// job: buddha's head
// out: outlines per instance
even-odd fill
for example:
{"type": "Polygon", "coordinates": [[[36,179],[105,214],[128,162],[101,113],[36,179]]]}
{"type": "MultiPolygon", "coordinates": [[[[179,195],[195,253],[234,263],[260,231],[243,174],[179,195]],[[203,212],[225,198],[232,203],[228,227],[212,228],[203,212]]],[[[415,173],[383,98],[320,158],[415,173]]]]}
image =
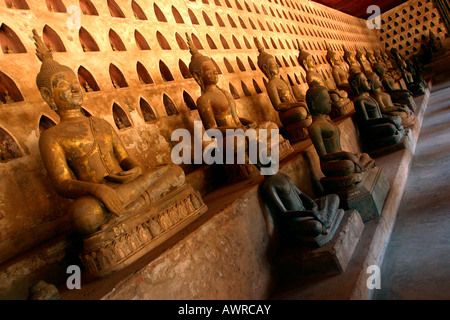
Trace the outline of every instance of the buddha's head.
{"type": "Polygon", "coordinates": [[[307,71],[311,71],[315,69],[316,65],[316,63],[311,54],[307,52],[302,48],[300,48],[300,53],[298,57],[298,61],[301,66],[307,71]]]}
{"type": "Polygon", "coordinates": [[[350,66],[358,63],[357,62],[355,55],[350,51],[349,52],[345,46],[344,48],[344,59],[350,66]]]}
{"type": "Polygon", "coordinates": [[[366,56],[368,60],[372,65],[378,62],[377,61],[377,60],[374,53],[367,51],[367,48],[366,50],[366,56]]]}
{"type": "Polygon", "coordinates": [[[371,90],[371,86],[368,81],[364,73],[360,72],[354,74],[350,76],[349,81],[350,84],[355,94],[355,95],[359,95],[362,93],[368,92],[371,90]]]}
{"type": "Polygon", "coordinates": [[[331,112],[332,101],[327,88],[317,82],[312,82],[306,94],[306,99],[307,105],[312,115],[316,115],[327,114],[331,112]]]}
{"type": "Polygon", "coordinates": [[[217,84],[219,79],[218,76],[218,72],[215,64],[213,60],[209,57],[202,55],[198,50],[187,33],[186,34],[187,40],[191,55],[192,55],[190,64],[189,65],[189,70],[192,75],[196,81],[204,92],[206,85],[217,84]]]}
{"type": "Polygon", "coordinates": [[[364,53],[364,52],[359,49],[357,49],[356,59],[361,63],[363,63],[367,61],[367,59],[364,53]]]}
{"type": "Polygon", "coordinates": [[[375,73],[380,77],[382,77],[384,76],[386,72],[386,68],[384,64],[380,63],[376,63],[372,68],[375,73]]]}
{"type": "Polygon", "coordinates": [[[380,62],[383,60],[381,53],[381,49],[377,50],[374,50],[374,55],[377,61],[380,62]]]}
{"type": "Polygon", "coordinates": [[[326,44],[327,49],[327,53],[326,58],[330,65],[334,67],[335,66],[339,66],[341,63],[339,55],[336,52],[332,51],[330,47],[326,44]]]}
{"type": "Polygon", "coordinates": [[[367,72],[366,75],[368,81],[372,88],[372,90],[377,90],[381,88],[382,87],[382,83],[379,76],[374,72],[367,72]]]}
{"type": "Polygon", "coordinates": [[[42,97],[52,109],[59,113],[62,111],[80,109],[83,102],[82,90],[77,77],[71,68],[60,64],[53,60],[52,54],[47,48],[44,43],[35,30],[32,31],[36,46],[36,55],[42,62],[41,68],[36,78],[36,83],[42,97]]]}
{"type": "Polygon", "coordinates": [[[255,37],[255,42],[259,52],[258,61],[258,66],[260,69],[268,79],[272,79],[274,76],[278,76],[279,74],[279,68],[278,64],[273,56],[265,51],[264,47],[260,44],[259,40],[255,37]]]}

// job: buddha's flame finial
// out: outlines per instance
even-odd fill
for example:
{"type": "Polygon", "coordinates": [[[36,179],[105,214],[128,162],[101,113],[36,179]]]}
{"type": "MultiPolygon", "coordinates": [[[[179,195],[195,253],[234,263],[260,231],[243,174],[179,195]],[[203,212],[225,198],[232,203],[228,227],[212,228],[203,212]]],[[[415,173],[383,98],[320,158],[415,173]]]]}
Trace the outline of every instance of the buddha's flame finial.
{"type": "Polygon", "coordinates": [[[38,34],[35,28],[32,30],[33,34],[33,38],[35,42],[36,48],[36,55],[41,62],[54,59],[52,54],[47,47],[40,36],[38,34]]]}
{"type": "Polygon", "coordinates": [[[189,49],[190,52],[192,56],[193,56],[199,53],[199,51],[197,47],[196,47],[188,33],[186,31],[186,37],[189,49]]]}

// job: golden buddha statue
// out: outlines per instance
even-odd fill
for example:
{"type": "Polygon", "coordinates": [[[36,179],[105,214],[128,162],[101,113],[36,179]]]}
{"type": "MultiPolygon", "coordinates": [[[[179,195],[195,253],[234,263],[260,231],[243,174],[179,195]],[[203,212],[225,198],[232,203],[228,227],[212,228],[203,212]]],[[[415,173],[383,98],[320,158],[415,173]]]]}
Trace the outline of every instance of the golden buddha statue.
{"type": "Polygon", "coordinates": [[[354,54],[350,51],[344,46],[344,59],[347,63],[349,66],[349,75],[351,75],[355,73],[361,72],[361,66],[357,60],[354,54]]]}
{"type": "MultiPolygon", "coordinates": [[[[192,56],[189,66],[189,70],[201,89],[201,95],[196,102],[201,119],[206,130],[212,129],[216,129],[220,131],[225,138],[230,134],[227,130],[235,130],[240,129],[244,130],[251,129],[255,129],[259,142],[259,129],[267,130],[267,146],[271,145],[271,138],[270,134],[272,130],[279,130],[277,125],[271,121],[267,121],[259,123],[239,116],[233,96],[229,93],[218,87],[218,73],[215,65],[212,59],[200,53],[192,41],[189,35],[186,34],[188,45],[192,56]]],[[[293,151],[289,141],[284,139],[279,135],[279,154],[281,160],[293,151]]]]}
{"type": "Polygon", "coordinates": [[[33,30],[36,47],[36,54],[42,64],[36,83],[42,97],[53,110],[59,114],[60,123],[44,131],[39,140],[39,146],[44,164],[57,193],[66,198],[75,199],[67,211],[73,218],[75,230],[84,235],[84,250],[81,257],[88,272],[96,276],[103,276],[119,269],[136,260],[155,246],[154,238],[158,237],[159,242],[171,236],[169,232],[176,232],[187,225],[187,221],[206,210],[199,194],[186,184],[183,169],[172,164],[146,169],[129,155],[115,129],[106,121],[100,118],[84,116],[82,112],[83,91],[73,70],[53,60],[52,54],[47,48],[35,30],[33,30]],[[167,212],[168,208],[186,207],[185,214],[172,214],[167,212]],[[196,197],[200,204],[196,207],[192,205],[191,197],[196,197]],[[171,223],[166,223],[169,215],[171,223]]]}
{"type": "Polygon", "coordinates": [[[372,66],[378,62],[377,57],[375,55],[375,49],[374,52],[372,52],[368,51],[365,47],[365,51],[366,53],[365,55],[371,66],[372,66]]]}
{"type": "Polygon", "coordinates": [[[255,40],[259,52],[258,61],[258,65],[261,70],[268,79],[269,80],[266,84],[266,89],[273,106],[278,112],[280,119],[284,126],[290,141],[293,142],[307,138],[307,128],[311,123],[311,118],[305,101],[297,99],[294,94],[291,87],[284,80],[280,78],[278,64],[272,55],[266,52],[256,37],[255,40]]]}
{"type": "Polygon", "coordinates": [[[326,58],[329,63],[332,67],[332,74],[337,88],[341,90],[345,90],[349,96],[353,93],[349,83],[348,82],[349,73],[342,67],[341,58],[340,60],[339,54],[331,50],[331,49],[326,42],[327,54],[326,58]]]}
{"type": "MultiPolygon", "coordinates": [[[[348,92],[341,90],[330,89],[329,87],[329,91],[332,101],[332,111],[329,116],[333,119],[344,115],[350,112],[354,109],[352,101],[348,97],[348,92]]],[[[316,63],[311,54],[307,52],[300,48],[300,54],[298,58],[298,61],[303,68],[305,69],[306,73],[306,79],[309,87],[314,81],[323,86],[325,86],[324,81],[320,75],[316,70],[316,63]]]]}
{"type": "Polygon", "coordinates": [[[356,60],[360,63],[362,70],[364,73],[368,72],[372,72],[372,70],[371,66],[364,53],[364,52],[359,49],[357,49],[356,60]]]}

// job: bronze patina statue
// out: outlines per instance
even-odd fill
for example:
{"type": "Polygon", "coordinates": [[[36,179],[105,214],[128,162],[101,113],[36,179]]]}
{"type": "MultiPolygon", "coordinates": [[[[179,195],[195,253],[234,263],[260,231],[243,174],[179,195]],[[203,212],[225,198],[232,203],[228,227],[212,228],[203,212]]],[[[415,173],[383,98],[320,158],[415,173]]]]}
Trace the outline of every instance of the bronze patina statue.
{"type": "Polygon", "coordinates": [[[394,103],[398,103],[399,104],[408,106],[411,111],[415,112],[416,108],[416,104],[414,100],[413,95],[410,91],[405,89],[401,89],[395,81],[386,70],[386,66],[381,63],[376,63],[373,68],[374,72],[381,78],[383,86],[386,91],[391,97],[394,103]]]}
{"type": "Polygon", "coordinates": [[[371,93],[372,97],[376,100],[383,115],[390,116],[399,116],[402,120],[402,124],[404,128],[409,127],[415,124],[416,118],[414,114],[406,107],[399,105],[394,105],[391,98],[389,94],[381,90],[382,86],[381,80],[377,74],[373,72],[369,72],[371,73],[367,73],[367,78],[372,88],[371,93]]]}
{"type": "Polygon", "coordinates": [[[375,162],[367,153],[353,153],[341,150],[340,130],[334,122],[328,119],[326,115],[331,111],[331,100],[327,88],[322,86],[316,82],[308,89],[306,97],[308,106],[313,117],[313,122],[309,129],[309,135],[319,156],[321,172],[326,176],[320,180],[324,189],[327,194],[337,194],[342,202],[344,209],[357,209],[365,222],[377,216],[381,213],[382,206],[386,197],[389,187],[387,180],[381,170],[375,166],[375,162]]]}
{"type": "MultiPolygon", "coordinates": [[[[204,126],[206,130],[211,129],[219,129],[225,138],[227,135],[227,129],[243,129],[244,131],[248,129],[255,129],[258,134],[260,129],[267,129],[269,134],[267,136],[268,141],[267,146],[271,145],[271,141],[270,133],[272,129],[278,130],[278,127],[274,122],[268,121],[257,123],[251,120],[239,117],[235,102],[231,94],[218,87],[218,73],[215,65],[213,61],[210,57],[205,56],[198,51],[188,34],[186,36],[192,57],[189,66],[189,70],[201,88],[201,95],[197,101],[198,110],[204,126]]],[[[293,150],[288,140],[286,140],[279,136],[279,151],[280,159],[282,159],[292,152],[293,150]]]]}
{"type": "Polygon", "coordinates": [[[405,131],[401,123],[401,117],[394,119],[383,116],[376,100],[369,95],[371,87],[366,77],[363,73],[357,73],[350,77],[349,81],[357,97],[355,101],[356,119],[357,126],[366,145],[369,150],[374,150],[398,144],[403,141],[405,135],[405,131]]]}
{"type": "Polygon", "coordinates": [[[177,165],[166,165],[147,170],[129,155],[117,133],[108,122],[100,118],[84,116],[81,109],[83,101],[82,89],[74,72],[68,67],[56,62],[35,30],[33,30],[37,55],[42,64],[36,83],[42,97],[60,117],[60,123],[44,131],[39,140],[41,155],[49,176],[56,191],[63,197],[76,199],[69,208],[69,212],[73,217],[75,229],[84,235],[84,251],[81,256],[88,272],[95,276],[103,276],[122,268],[134,261],[154,247],[153,239],[158,238],[159,243],[167,237],[167,232],[176,232],[201,213],[207,210],[199,193],[186,183],[184,173],[177,165]]]}
{"type": "Polygon", "coordinates": [[[280,78],[279,71],[279,67],[273,56],[266,52],[256,37],[255,40],[259,52],[258,65],[261,70],[268,79],[269,80],[266,84],[266,89],[273,106],[278,112],[281,121],[286,129],[287,135],[290,141],[294,142],[308,138],[306,128],[310,125],[312,121],[305,101],[296,99],[291,87],[284,80],[280,78]]]}
{"type": "Polygon", "coordinates": [[[337,229],[344,214],[343,210],[339,208],[340,201],[338,196],[334,194],[327,195],[315,200],[312,199],[298,188],[290,177],[282,173],[278,173],[270,176],[265,176],[265,180],[261,186],[261,197],[264,202],[269,208],[279,222],[281,227],[288,234],[283,234],[288,241],[292,240],[305,244],[321,247],[331,240],[337,229]]]}
{"type": "Polygon", "coordinates": [[[322,181],[325,188],[335,188],[350,187],[356,185],[362,181],[365,170],[375,167],[375,162],[366,153],[355,154],[341,150],[340,130],[334,122],[325,117],[331,110],[331,99],[327,89],[318,83],[314,83],[307,92],[307,103],[313,117],[313,122],[308,130],[311,139],[319,156],[321,169],[325,177],[322,181]]]}
{"type": "Polygon", "coordinates": [[[326,55],[327,60],[332,67],[332,73],[337,89],[346,91],[349,96],[353,94],[352,90],[348,82],[349,73],[342,67],[342,63],[338,53],[332,51],[328,44],[326,42],[327,53],[327,57],[326,55]]]}
{"type": "Polygon", "coordinates": [[[425,93],[425,84],[422,79],[418,79],[417,73],[411,61],[406,61],[396,48],[392,48],[390,52],[394,58],[397,65],[400,71],[402,72],[402,76],[405,82],[408,89],[415,95],[421,95],[425,93]],[[414,72],[415,78],[413,75],[414,72]]]}
{"type": "Polygon", "coordinates": [[[380,49],[381,57],[382,57],[384,66],[386,70],[386,73],[397,83],[401,80],[402,76],[402,75],[401,71],[397,68],[396,64],[392,57],[385,51],[380,49]]]}
{"type": "MultiPolygon", "coordinates": [[[[333,119],[344,115],[354,110],[353,102],[348,98],[347,92],[343,90],[328,89],[332,100],[332,110],[329,116],[333,119]]],[[[306,79],[309,87],[312,82],[316,82],[324,86],[325,86],[324,81],[320,75],[316,70],[316,63],[311,54],[300,48],[300,53],[298,59],[301,66],[305,69],[306,73],[306,79]]]]}

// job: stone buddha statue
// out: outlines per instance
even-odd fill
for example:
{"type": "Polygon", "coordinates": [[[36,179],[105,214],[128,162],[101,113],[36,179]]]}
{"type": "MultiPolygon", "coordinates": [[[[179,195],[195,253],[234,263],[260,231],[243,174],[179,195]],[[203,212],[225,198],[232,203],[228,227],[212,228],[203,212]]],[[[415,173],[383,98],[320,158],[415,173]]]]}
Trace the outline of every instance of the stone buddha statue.
{"type": "Polygon", "coordinates": [[[402,124],[404,128],[409,127],[415,124],[416,118],[415,116],[409,108],[399,105],[394,105],[391,98],[389,94],[381,90],[382,86],[382,82],[377,74],[373,72],[369,72],[371,73],[367,73],[367,78],[372,89],[371,92],[372,97],[376,100],[383,115],[394,117],[399,116],[402,120],[402,124]]]}
{"type": "Polygon", "coordinates": [[[337,194],[341,201],[343,209],[347,209],[358,210],[364,221],[368,221],[380,215],[385,198],[389,189],[389,185],[381,169],[375,166],[375,161],[366,153],[353,153],[342,150],[340,138],[340,129],[335,123],[327,118],[327,114],[331,111],[331,99],[326,87],[324,87],[315,82],[309,89],[306,95],[307,103],[313,118],[313,122],[309,129],[309,134],[319,157],[321,171],[325,177],[319,180],[326,194],[337,194]]]}
{"type": "Polygon", "coordinates": [[[395,119],[387,117],[383,117],[378,104],[376,100],[369,95],[371,87],[366,77],[363,73],[358,73],[351,76],[349,81],[357,97],[355,101],[356,119],[357,126],[368,149],[373,150],[395,145],[401,142],[406,133],[401,123],[401,118],[399,117],[395,119]]]}
{"type": "Polygon", "coordinates": [[[383,86],[387,93],[389,93],[393,102],[399,104],[408,106],[414,113],[416,109],[416,105],[414,100],[413,95],[410,91],[405,89],[401,89],[399,86],[387,71],[385,64],[378,63],[373,66],[374,72],[381,78],[383,86]]]}
{"type": "Polygon", "coordinates": [[[356,59],[359,63],[361,66],[363,72],[372,72],[372,69],[370,63],[362,50],[358,49],[357,50],[356,59]]]}
{"type": "Polygon", "coordinates": [[[365,170],[375,167],[375,162],[365,153],[359,154],[355,154],[341,150],[340,130],[335,123],[327,118],[327,114],[331,111],[331,99],[327,89],[318,83],[314,83],[307,92],[307,103],[313,117],[313,123],[308,129],[310,137],[320,158],[320,166],[325,178],[321,180],[324,187],[339,188],[351,187],[362,181],[365,170]]]}
{"type": "Polygon", "coordinates": [[[347,63],[349,66],[349,75],[351,75],[358,72],[361,72],[361,66],[357,60],[354,54],[350,51],[344,46],[344,59],[347,63]]]}
{"type": "Polygon", "coordinates": [[[438,59],[446,54],[446,50],[443,44],[442,40],[438,39],[431,29],[429,33],[428,50],[430,51],[432,60],[434,60],[438,59]]]}
{"type": "Polygon", "coordinates": [[[381,55],[383,59],[384,66],[385,66],[387,74],[392,78],[393,78],[395,82],[399,82],[401,80],[402,76],[401,72],[397,67],[394,60],[391,57],[386,51],[380,49],[381,55]]]}
{"type": "MultiPolygon", "coordinates": [[[[186,34],[188,45],[192,56],[189,66],[189,70],[201,89],[201,95],[197,101],[197,106],[203,125],[206,130],[213,129],[219,130],[225,138],[229,135],[228,128],[233,130],[240,129],[244,130],[251,129],[255,129],[257,133],[257,138],[259,142],[259,129],[266,129],[269,134],[267,136],[267,146],[272,145],[270,136],[271,130],[279,130],[277,125],[271,121],[267,121],[259,123],[239,116],[233,96],[228,92],[220,88],[217,84],[219,82],[217,69],[213,61],[210,57],[205,56],[198,51],[188,34],[186,34]]],[[[288,140],[285,140],[279,135],[279,154],[281,159],[290,154],[293,150],[288,140]]],[[[248,177],[253,174],[251,171],[247,171],[248,177]]],[[[246,173],[242,172],[245,177],[246,173]]]]}
{"type": "Polygon", "coordinates": [[[260,69],[269,80],[266,84],[266,89],[273,106],[278,112],[280,119],[284,126],[290,141],[293,142],[307,138],[307,128],[311,123],[312,121],[305,101],[296,99],[291,87],[284,80],[280,78],[278,65],[273,56],[266,52],[256,37],[255,40],[259,52],[258,61],[258,65],[260,69]]]}
{"type": "MultiPolygon", "coordinates": [[[[352,101],[348,97],[348,93],[343,90],[328,89],[332,100],[332,110],[330,114],[330,118],[336,118],[345,115],[353,110],[353,105],[352,101]]],[[[325,86],[324,81],[316,69],[316,63],[311,54],[300,48],[300,53],[298,59],[298,61],[303,68],[305,69],[306,73],[306,79],[309,87],[313,83],[311,82],[316,82],[324,86],[325,86]]]]}
{"type": "Polygon", "coordinates": [[[168,235],[164,232],[168,230],[174,232],[186,224],[186,217],[203,213],[206,209],[199,194],[186,184],[183,170],[175,165],[165,165],[150,169],[145,168],[129,155],[115,129],[106,121],[100,118],[84,116],[82,112],[83,91],[73,70],[56,62],[35,30],[33,30],[36,47],[36,56],[43,62],[35,81],[42,97],[53,110],[59,114],[60,123],[44,131],[39,140],[39,146],[42,158],[54,188],[62,197],[74,199],[68,211],[73,218],[75,230],[84,235],[85,250],[82,255],[82,259],[88,272],[101,276],[121,268],[135,260],[148,251],[153,245],[152,239],[158,235],[160,242],[168,235]],[[184,214],[173,215],[171,222],[167,224],[168,214],[165,209],[177,206],[185,208],[184,214]],[[190,208],[185,203],[190,196],[197,198],[199,206],[190,208]]]}
{"type": "Polygon", "coordinates": [[[406,84],[408,89],[415,95],[420,95],[425,93],[425,84],[422,79],[418,79],[417,73],[415,78],[419,80],[417,82],[414,77],[412,72],[416,73],[415,69],[411,62],[407,62],[399,52],[396,48],[392,48],[391,53],[395,60],[398,67],[402,73],[402,76],[406,84]]]}
{"type": "Polygon", "coordinates": [[[332,239],[344,213],[343,209],[339,209],[340,200],[338,196],[334,194],[327,195],[315,200],[312,199],[298,188],[290,177],[282,173],[277,174],[265,177],[260,190],[261,198],[275,216],[281,228],[287,232],[283,234],[288,241],[292,239],[303,244],[309,244],[318,247],[322,246],[332,239]]]}
{"type": "Polygon", "coordinates": [[[331,50],[331,49],[326,42],[327,54],[326,58],[329,63],[332,67],[332,72],[333,78],[338,89],[346,91],[349,96],[353,94],[352,90],[348,82],[349,73],[343,68],[339,55],[339,54],[331,50]]]}

